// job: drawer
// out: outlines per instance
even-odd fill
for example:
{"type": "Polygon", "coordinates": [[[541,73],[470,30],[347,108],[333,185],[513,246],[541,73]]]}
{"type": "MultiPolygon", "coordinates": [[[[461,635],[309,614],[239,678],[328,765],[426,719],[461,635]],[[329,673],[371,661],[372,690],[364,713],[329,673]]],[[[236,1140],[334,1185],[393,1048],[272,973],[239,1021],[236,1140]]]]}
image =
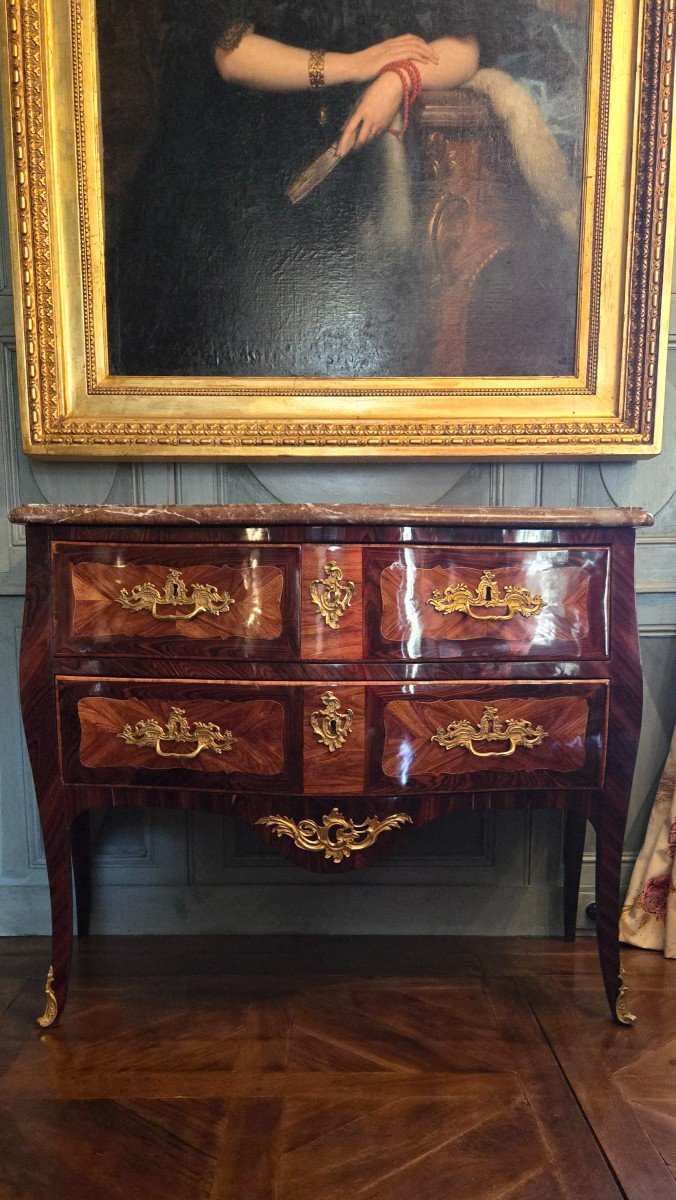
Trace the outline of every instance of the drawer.
{"type": "Polygon", "coordinates": [[[413,684],[271,683],[210,683],[61,677],[57,680],[62,774],[65,783],[222,790],[317,795],[386,794],[416,792],[589,787],[601,785],[605,750],[608,688],[606,682],[443,682],[413,684]]]}
{"type": "Polygon", "coordinates": [[[561,660],[602,659],[608,655],[608,578],[609,552],[607,548],[504,548],[489,546],[472,549],[423,547],[400,548],[372,547],[364,550],[365,603],[367,608],[365,657],[380,659],[431,660],[504,660],[528,658],[561,660]]]}
{"type": "Polygon", "coordinates": [[[532,682],[449,683],[390,686],[369,689],[368,720],[373,733],[372,782],[379,790],[416,791],[449,791],[593,787],[602,784],[606,735],[608,685],[603,681],[537,684],[532,682]]]}
{"type": "Polygon", "coordinates": [[[302,699],[295,688],[272,685],[187,683],[174,681],[80,680],[61,676],[57,681],[62,772],[65,783],[183,788],[202,788],[274,792],[300,790],[302,699]]]}
{"type": "Polygon", "coordinates": [[[293,547],[253,546],[178,546],[125,544],[55,543],[53,549],[53,614],[56,654],[197,657],[280,659],[296,658],[299,651],[299,611],[300,549],[293,547]]]}

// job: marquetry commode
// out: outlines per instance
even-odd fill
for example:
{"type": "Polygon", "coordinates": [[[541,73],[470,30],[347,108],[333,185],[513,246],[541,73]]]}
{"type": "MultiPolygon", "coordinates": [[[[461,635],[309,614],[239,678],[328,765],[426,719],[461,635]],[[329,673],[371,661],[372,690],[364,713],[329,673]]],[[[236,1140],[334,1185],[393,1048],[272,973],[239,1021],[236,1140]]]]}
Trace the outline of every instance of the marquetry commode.
{"type": "Polygon", "coordinates": [[[121,805],[206,809],[238,816],[299,865],[333,873],[367,865],[417,825],[450,811],[531,806],[567,809],[566,929],[572,932],[585,818],[597,831],[597,924],[601,967],[611,1011],[622,1024],[630,1021],[620,977],[618,926],[621,852],[640,724],[642,688],[633,581],[634,527],[653,523],[642,510],[562,510],[277,506],[131,508],[25,506],[10,516],[27,527],[27,587],[21,658],[22,707],[44,838],[52,906],[53,950],[43,1027],[53,1023],[65,1005],[72,947],[72,830],[76,817],[95,807],[121,805]]]}

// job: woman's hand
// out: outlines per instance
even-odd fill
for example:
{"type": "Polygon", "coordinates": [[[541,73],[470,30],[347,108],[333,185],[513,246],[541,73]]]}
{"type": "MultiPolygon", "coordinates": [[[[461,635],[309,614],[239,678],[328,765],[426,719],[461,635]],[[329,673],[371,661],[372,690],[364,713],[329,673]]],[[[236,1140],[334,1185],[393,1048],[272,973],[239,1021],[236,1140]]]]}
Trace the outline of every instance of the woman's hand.
{"type": "Polygon", "coordinates": [[[367,82],[378,76],[380,70],[390,62],[408,59],[420,64],[438,65],[439,59],[437,52],[420,37],[412,34],[395,37],[348,56],[349,64],[350,82],[367,82]]]}
{"type": "Polygon", "coordinates": [[[374,80],[363,94],[354,112],[345,125],[336,152],[341,158],[352,149],[362,146],[389,129],[402,103],[403,95],[402,85],[398,75],[393,72],[388,72],[374,80]]]}

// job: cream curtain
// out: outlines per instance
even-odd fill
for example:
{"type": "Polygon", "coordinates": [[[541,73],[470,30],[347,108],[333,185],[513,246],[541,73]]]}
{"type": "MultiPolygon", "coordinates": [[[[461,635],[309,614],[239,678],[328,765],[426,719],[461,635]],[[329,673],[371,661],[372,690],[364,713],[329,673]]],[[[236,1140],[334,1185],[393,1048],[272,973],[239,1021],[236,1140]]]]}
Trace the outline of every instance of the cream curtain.
{"type": "Polygon", "coordinates": [[[675,729],[670,751],[655,798],[643,846],[636,862],[620,920],[620,939],[638,947],[662,950],[667,958],[676,958],[676,733],[675,729]]]}

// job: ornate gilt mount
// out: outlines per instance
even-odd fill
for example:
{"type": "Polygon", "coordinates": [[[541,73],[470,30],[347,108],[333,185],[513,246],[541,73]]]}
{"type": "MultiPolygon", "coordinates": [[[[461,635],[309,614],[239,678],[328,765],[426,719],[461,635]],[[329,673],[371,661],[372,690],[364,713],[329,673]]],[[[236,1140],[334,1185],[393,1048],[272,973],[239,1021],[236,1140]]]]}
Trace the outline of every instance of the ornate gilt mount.
{"type": "Polygon", "coordinates": [[[476,757],[484,758],[495,757],[507,757],[513,755],[517,747],[530,749],[541,744],[544,739],[549,736],[542,726],[534,727],[529,720],[509,718],[502,725],[499,719],[497,709],[493,707],[485,707],[483,715],[477,725],[473,726],[469,720],[464,719],[449,723],[446,729],[440,726],[430,740],[449,750],[459,747],[467,749],[476,757]],[[482,751],[475,749],[474,742],[488,743],[509,741],[509,749],[482,751]]]}
{"type": "Polygon", "coordinates": [[[627,988],[625,972],[621,966],[619,975],[620,987],[615,1003],[615,1011],[618,1022],[623,1025],[630,1026],[634,1024],[636,1020],[636,1016],[629,1010],[625,997],[627,992],[627,988]]]}
{"type": "Polygon", "coordinates": [[[41,1028],[49,1028],[56,1020],[58,1016],[58,1005],[53,988],[54,976],[53,968],[51,965],[48,972],[45,988],[46,1000],[46,1005],[43,1015],[36,1019],[38,1024],[41,1028]]]}
{"type": "Polygon", "coordinates": [[[196,722],[191,726],[185,716],[185,711],[179,708],[173,707],[165,727],[153,718],[138,722],[133,728],[128,723],[117,736],[129,744],[139,747],[152,747],[158,756],[191,759],[195,758],[203,751],[207,750],[217,754],[230,751],[236,740],[230,730],[221,731],[220,727],[214,723],[196,722]],[[166,751],[162,749],[162,742],[177,744],[196,742],[194,749],[188,752],[174,751],[166,751]]]}
{"type": "Polygon", "coordinates": [[[156,620],[191,620],[202,612],[217,616],[224,612],[228,612],[234,601],[227,591],[219,592],[215,585],[198,583],[193,584],[189,592],[180,570],[170,569],[162,591],[150,581],[136,585],[129,593],[125,587],[121,589],[117,602],[124,608],[133,612],[148,611],[156,620]],[[159,612],[160,607],[172,610],[167,612],[159,612]],[[187,607],[190,611],[179,611],[187,607]]]}
{"type": "Polygon", "coordinates": [[[507,621],[518,615],[523,616],[537,615],[545,605],[541,595],[533,595],[525,588],[508,583],[502,591],[492,571],[485,571],[482,576],[474,592],[463,582],[451,585],[442,592],[435,588],[432,595],[426,602],[438,612],[445,614],[464,613],[477,620],[492,621],[507,621]],[[489,610],[506,609],[502,612],[486,611],[477,612],[476,609],[489,610]]]}
{"type": "Polygon", "coordinates": [[[310,596],[328,627],[334,630],[338,629],[340,621],[346,610],[350,606],[356,591],[356,584],[352,581],[343,582],[343,572],[337,563],[333,560],[329,560],[324,567],[324,579],[314,579],[309,587],[310,596]]]}
{"type": "Polygon", "coordinates": [[[342,747],[352,730],[354,715],[354,711],[349,708],[344,711],[340,710],[340,701],[331,691],[327,691],[321,697],[323,708],[312,713],[310,717],[310,722],[313,730],[321,743],[332,753],[342,747]]]}
{"type": "Polygon", "coordinates": [[[338,863],[349,857],[355,851],[363,850],[371,846],[384,831],[398,828],[413,821],[409,814],[394,814],[381,820],[376,817],[370,817],[361,822],[353,822],[334,807],[331,812],[323,816],[321,825],[308,818],[296,823],[291,817],[272,815],[259,818],[255,824],[270,827],[276,835],[291,837],[296,847],[313,852],[323,852],[326,859],[338,863]]]}

